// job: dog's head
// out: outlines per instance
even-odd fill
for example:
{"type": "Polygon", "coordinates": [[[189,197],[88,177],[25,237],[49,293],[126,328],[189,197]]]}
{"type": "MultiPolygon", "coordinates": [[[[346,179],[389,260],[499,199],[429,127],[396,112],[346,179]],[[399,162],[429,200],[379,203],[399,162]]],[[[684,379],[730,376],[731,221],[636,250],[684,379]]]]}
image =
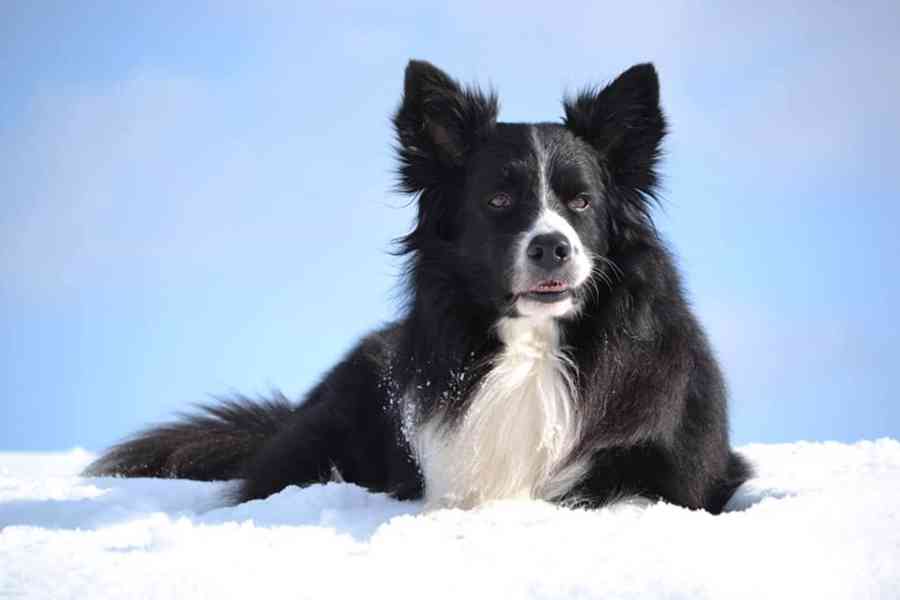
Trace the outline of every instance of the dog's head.
{"type": "Polygon", "coordinates": [[[418,218],[414,230],[401,240],[403,251],[416,254],[417,266],[463,288],[469,302],[497,311],[502,316],[559,317],[575,314],[590,290],[600,290],[599,279],[611,280],[609,253],[636,232],[649,226],[648,205],[658,179],[654,169],[665,130],[656,73],[650,64],[634,66],[604,88],[587,90],[564,102],[565,117],[562,124],[497,123],[498,104],[495,95],[464,87],[428,62],[413,61],[407,66],[403,100],[394,118],[399,147],[401,190],[418,195],[418,218]]]}

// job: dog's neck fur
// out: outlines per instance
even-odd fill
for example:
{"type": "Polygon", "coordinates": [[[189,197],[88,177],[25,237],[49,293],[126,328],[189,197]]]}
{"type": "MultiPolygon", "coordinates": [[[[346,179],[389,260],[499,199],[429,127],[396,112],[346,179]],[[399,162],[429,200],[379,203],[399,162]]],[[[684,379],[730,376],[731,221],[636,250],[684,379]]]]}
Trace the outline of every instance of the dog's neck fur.
{"type": "Polygon", "coordinates": [[[497,334],[504,345],[494,358],[488,371],[474,389],[461,418],[451,421],[441,418],[440,411],[417,426],[412,442],[425,481],[426,501],[429,507],[450,506],[468,508],[493,499],[512,498],[558,499],[566,494],[584,474],[587,465],[569,463],[568,459],[579,438],[577,408],[570,362],[560,349],[560,333],[556,319],[503,318],[497,325],[497,334]]]}

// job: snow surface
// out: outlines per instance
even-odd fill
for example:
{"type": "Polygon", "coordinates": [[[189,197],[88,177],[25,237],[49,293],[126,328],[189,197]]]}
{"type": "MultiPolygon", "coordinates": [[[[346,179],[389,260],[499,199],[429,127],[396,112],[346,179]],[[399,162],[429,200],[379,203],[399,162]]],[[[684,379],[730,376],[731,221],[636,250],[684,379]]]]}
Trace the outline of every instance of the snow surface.
{"type": "Polygon", "coordinates": [[[425,513],[419,503],[399,502],[346,483],[287,489],[269,499],[226,508],[220,498],[228,483],[77,477],[92,455],[79,449],[65,454],[0,454],[0,598],[448,598],[848,598],[900,598],[900,441],[883,439],[854,444],[810,443],[747,446],[741,449],[757,467],[759,475],[739,490],[725,515],[716,516],[663,504],[640,506],[627,504],[597,511],[563,509],[538,501],[502,501],[474,511],[444,510],[425,513]]]}

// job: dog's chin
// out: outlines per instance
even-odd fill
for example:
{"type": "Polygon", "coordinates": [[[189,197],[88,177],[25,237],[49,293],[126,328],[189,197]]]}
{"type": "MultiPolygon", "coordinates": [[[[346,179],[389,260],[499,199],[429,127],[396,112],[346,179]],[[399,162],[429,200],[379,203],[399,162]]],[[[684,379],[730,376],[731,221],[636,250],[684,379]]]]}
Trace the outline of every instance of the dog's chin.
{"type": "Polygon", "coordinates": [[[574,290],[568,289],[560,292],[545,292],[541,293],[533,292],[518,295],[515,304],[517,314],[522,317],[539,319],[544,318],[562,318],[575,313],[577,306],[574,290]]]}

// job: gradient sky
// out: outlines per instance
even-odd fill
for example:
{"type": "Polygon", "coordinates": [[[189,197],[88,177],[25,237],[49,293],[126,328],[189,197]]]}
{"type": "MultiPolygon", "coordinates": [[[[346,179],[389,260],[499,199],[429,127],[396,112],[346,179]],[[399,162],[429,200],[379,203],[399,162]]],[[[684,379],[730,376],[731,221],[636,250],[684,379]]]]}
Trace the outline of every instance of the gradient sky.
{"type": "Polygon", "coordinates": [[[589,83],[604,83],[635,62],[656,63],[672,131],[666,145],[664,207],[656,219],[679,257],[691,298],[721,359],[732,391],[732,429],[735,442],[874,438],[900,434],[900,403],[894,391],[900,370],[900,167],[900,4],[880,3],[781,2],[732,8],[722,3],[494,3],[458,2],[436,9],[402,1],[384,9],[340,1],[317,7],[276,3],[114,2],[0,3],[0,66],[5,84],[0,99],[0,450],[99,449],[135,429],[216,395],[238,390],[254,396],[275,387],[298,396],[363,333],[396,315],[398,261],[387,254],[391,239],[407,231],[413,213],[406,198],[393,193],[390,115],[400,97],[404,64],[411,56],[430,60],[464,81],[492,85],[500,92],[502,121],[559,120],[561,94],[589,83]]]}

